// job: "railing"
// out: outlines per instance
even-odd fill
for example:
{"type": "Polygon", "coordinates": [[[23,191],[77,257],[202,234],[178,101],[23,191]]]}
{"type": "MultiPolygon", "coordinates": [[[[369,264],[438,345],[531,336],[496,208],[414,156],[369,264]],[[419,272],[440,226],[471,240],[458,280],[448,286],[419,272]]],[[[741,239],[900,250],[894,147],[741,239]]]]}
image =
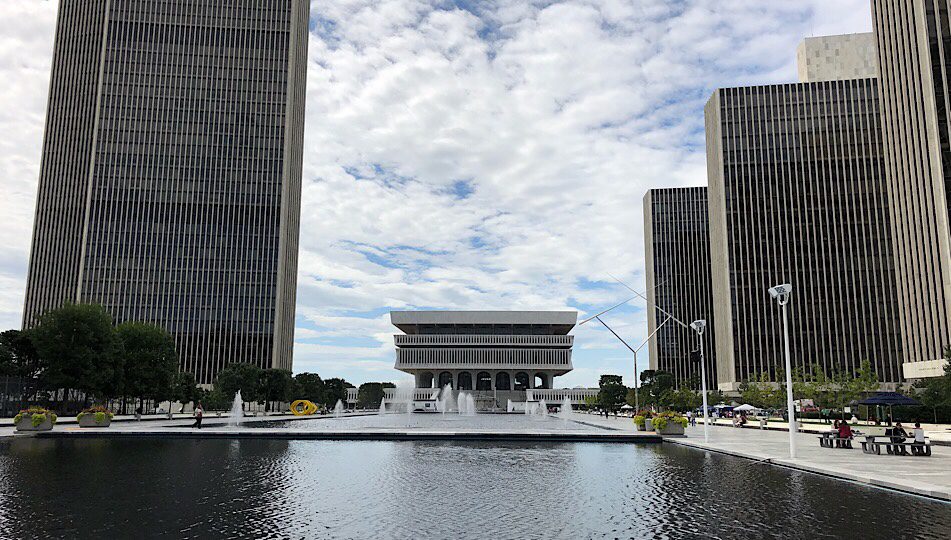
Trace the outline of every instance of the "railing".
{"type": "MultiPolygon", "coordinates": [[[[468,391],[476,401],[492,400],[497,397],[509,399],[516,397],[513,401],[526,400],[544,400],[550,405],[555,405],[563,402],[566,395],[574,405],[584,404],[585,398],[598,395],[598,388],[586,388],[584,389],[533,389],[522,391],[468,391]]],[[[412,392],[413,400],[419,401],[433,399],[439,391],[433,388],[400,389],[389,388],[384,389],[385,399],[390,402],[406,401],[407,393],[412,392]]]]}
{"type": "Polygon", "coordinates": [[[464,368],[484,367],[490,369],[519,369],[523,368],[540,369],[571,369],[571,349],[497,349],[481,348],[477,349],[437,348],[399,348],[397,352],[396,368],[432,368],[436,367],[450,369],[455,365],[464,368]]]}
{"type": "Polygon", "coordinates": [[[523,347],[571,347],[573,343],[573,335],[480,335],[476,334],[470,335],[463,334],[441,335],[407,335],[394,335],[394,340],[397,347],[429,346],[500,346],[523,347]]]}
{"type": "Polygon", "coordinates": [[[567,396],[573,404],[583,404],[586,397],[598,396],[599,389],[595,388],[584,388],[582,389],[535,389],[527,390],[531,397],[528,399],[540,400],[544,400],[549,404],[554,404],[562,402],[567,396]]]}

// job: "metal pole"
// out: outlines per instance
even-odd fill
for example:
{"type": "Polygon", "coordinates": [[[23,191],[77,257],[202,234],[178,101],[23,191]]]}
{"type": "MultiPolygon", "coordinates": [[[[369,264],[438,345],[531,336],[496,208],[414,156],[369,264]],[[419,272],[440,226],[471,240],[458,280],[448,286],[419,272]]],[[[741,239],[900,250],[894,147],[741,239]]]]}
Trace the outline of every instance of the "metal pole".
{"type": "Polygon", "coordinates": [[[635,349],[634,354],[634,386],[635,408],[635,415],[639,411],[638,386],[638,381],[637,358],[637,352],[635,349]]]}
{"type": "Polygon", "coordinates": [[[703,345],[702,332],[698,332],[699,345],[701,369],[702,395],[702,401],[704,420],[704,439],[705,443],[709,443],[709,420],[708,411],[707,392],[705,372],[705,364],[703,350],[703,345]]]}
{"type": "Polygon", "coordinates": [[[796,458],[796,447],[795,438],[797,430],[793,397],[792,375],[788,329],[787,309],[788,295],[784,301],[780,300],[783,321],[785,348],[786,392],[787,390],[787,405],[789,424],[789,443],[790,459],[796,458]]]}

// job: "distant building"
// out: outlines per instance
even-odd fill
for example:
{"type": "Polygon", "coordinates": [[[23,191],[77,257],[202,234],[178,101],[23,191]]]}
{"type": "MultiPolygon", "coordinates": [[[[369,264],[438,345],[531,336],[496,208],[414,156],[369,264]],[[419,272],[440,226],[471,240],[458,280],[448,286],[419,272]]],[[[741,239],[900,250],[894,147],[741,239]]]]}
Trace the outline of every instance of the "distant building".
{"type": "Polygon", "coordinates": [[[942,348],[951,345],[951,191],[951,17],[947,2],[916,0],[872,0],[871,5],[880,66],[885,159],[889,201],[892,212],[892,232],[898,288],[898,305],[905,350],[904,376],[909,379],[943,375],[942,348]]]}
{"type": "Polygon", "coordinates": [[[174,335],[182,370],[192,372],[200,383],[212,383],[219,369],[232,362],[249,362],[262,367],[292,368],[307,51],[310,3],[304,0],[205,2],[139,0],[105,1],[60,0],[23,322],[29,328],[43,312],[69,302],[100,303],[119,321],[143,321],[158,324],[174,335]]]}
{"type": "Polygon", "coordinates": [[[404,333],[394,336],[396,348],[395,369],[414,375],[416,389],[438,389],[450,384],[453,389],[472,391],[480,408],[506,409],[507,401],[520,402],[544,399],[554,405],[566,396],[576,404],[598,390],[554,390],[554,378],[572,371],[573,336],[568,334],[577,322],[577,311],[392,311],[390,315],[392,324],[404,333]]]}
{"type": "Polygon", "coordinates": [[[800,82],[813,82],[871,78],[878,77],[875,39],[872,33],[851,34],[805,38],[797,47],[797,68],[800,82]]]}
{"type": "Polygon", "coordinates": [[[708,388],[716,388],[716,358],[709,236],[709,216],[706,186],[685,188],[653,189],[648,191],[643,202],[648,310],[648,332],[652,333],[663,324],[649,343],[650,369],[667,371],[673,374],[677,384],[700,374],[700,364],[691,359],[691,352],[699,350],[696,332],[672,321],[665,323],[667,316],[653,307],[659,307],[687,324],[698,319],[706,319],[709,330],[703,334],[708,388]]]}
{"type": "Polygon", "coordinates": [[[898,324],[899,306],[895,282],[890,201],[884,171],[878,85],[876,78],[718,89],[705,106],[709,187],[710,239],[718,385],[724,390],[735,390],[738,383],[766,371],[774,377],[784,362],[780,309],[767,293],[769,287],[786,282],[793,285],[789,316],[792,365],[807,370],[815,362],[828,372],[834,369],[854,370],[867,358],[883,382],[901,382],[902,342],[898,324]]]}

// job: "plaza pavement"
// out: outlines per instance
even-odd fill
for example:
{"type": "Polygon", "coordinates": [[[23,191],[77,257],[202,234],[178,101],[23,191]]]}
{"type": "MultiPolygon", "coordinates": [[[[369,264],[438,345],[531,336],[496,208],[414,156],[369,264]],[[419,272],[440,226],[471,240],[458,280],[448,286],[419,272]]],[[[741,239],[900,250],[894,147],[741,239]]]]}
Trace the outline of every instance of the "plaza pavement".
{"type": "MultiPolygon", "coordinates": [[[[709,428],[710,441],[704,443],[702,422],[696,426],[687,428],[685,437],[665,437],[665,442],[728,454],[740,457],[891,489],[951,501],[951,446],[932,446],[933,455],[928,457],[865,454],[856,440],[853,449],[823,448],[819,446],[817,435],[813,433],[796,433],[797,459],[789,459],[788,431],[733,428],[727,424],[713,425],[709,428]]],[[[621,430],[634,430],[632,419],[579,414],[581,421],[621,430]]],[[[860,427],[865,432],[871,430],[860,427]]]]}

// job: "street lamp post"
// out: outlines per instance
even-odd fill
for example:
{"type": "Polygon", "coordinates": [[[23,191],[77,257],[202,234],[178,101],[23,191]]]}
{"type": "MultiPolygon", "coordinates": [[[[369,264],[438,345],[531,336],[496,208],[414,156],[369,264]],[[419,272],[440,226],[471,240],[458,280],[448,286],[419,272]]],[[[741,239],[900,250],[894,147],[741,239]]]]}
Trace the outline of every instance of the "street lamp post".
{"type": "Polygon", "coordinates": [[[709,443],[709,421],[705,369],[705,365],[703,353],[703,335],[706,324],[706,320],[696,320],[689,325],[697,333],[698,337],[700,355],[701,375],[701,382],[702,402],[704,421],[704,439],[705,443],[709,443]]]}
{"type": "Polygon", "coordinates": [[[797,428],[793,398],[792,374],[790,352],[788,329],[787,306],[789,301],[792,288],[791,284],[784,284],[770,288],[769,292],[772,297],[777,300],[781,308],[783,323],[785,355],[785,368],[788,418],[789,424],[789,450],[791,459],[796,458],[796,449],[795,436],[797,432],[797,428]]]}

